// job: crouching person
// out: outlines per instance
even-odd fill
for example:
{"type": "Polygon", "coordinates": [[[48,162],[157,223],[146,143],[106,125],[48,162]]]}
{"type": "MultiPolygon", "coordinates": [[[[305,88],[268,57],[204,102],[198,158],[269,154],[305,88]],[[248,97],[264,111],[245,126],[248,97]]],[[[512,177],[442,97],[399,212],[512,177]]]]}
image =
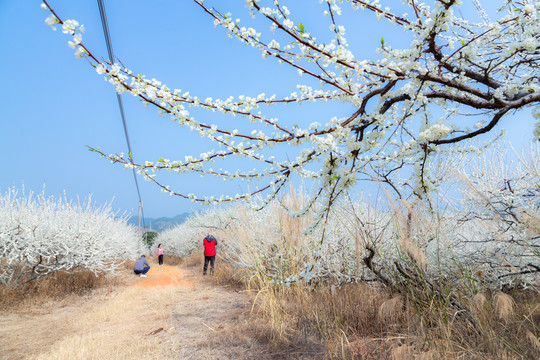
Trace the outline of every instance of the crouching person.
{"type": "Polygon", "coordinates": [[[142,277],[146,277],[146,273],[150,270],[150,266],[145,256],[146,255],[141,255],[141,257],[136,261],[133,269],[135,274],[140,276],[142,277]]]}

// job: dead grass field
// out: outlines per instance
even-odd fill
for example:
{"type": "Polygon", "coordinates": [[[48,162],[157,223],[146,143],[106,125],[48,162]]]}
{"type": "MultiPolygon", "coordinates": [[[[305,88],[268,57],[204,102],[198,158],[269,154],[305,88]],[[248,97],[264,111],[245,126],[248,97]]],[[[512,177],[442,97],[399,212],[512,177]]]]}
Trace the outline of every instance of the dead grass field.
{"type": "Polygon", "coordinates": [[[215,277],[202,277],[202,256],[192,256],[179,262],[179,266],[153,264],[147,278],[136,277],[131,270],[132,264],[127,264],[120,277],[113,280],[102,280],[99,286],[90,291],[60,296],[53,290],[49,299],[43,296],[21,300],[19,306],[4,307],[0,312],[0,359],[28,359],[35,360],[64,359],[220,359],[224,360],[269,359],[390,359],[397,360],[420,359],[537,359],[540,352],[540,343],[536,334],[527,330],[523,319],[529,319],[529,323],[539,324],[540,314],[537,292],[531,292],[525,299],[526,292],[515,293],[514,300],[502,293],[488,294],[475,297],[477,321],[486,329],[482,338],[468,340],[466,331],[461,335],[442,323],[420,332],[423,325],[440,317],[440,312],[420,316],[410,309],[410,301],[365,284],[352,284],[333,290],[329,287],[307,289],[302,287],[284,288],[280,287],[252,290],[233,276],[236,270],[219,263],[215,277]],[[510,347],[517,344],[525,355],[520,355],[510,347]],[[502,344],[507,338],[514,342],[502,344]]]}
{"type": "Polygon", "coordinates": [[[180,268],[166,265],[162,267],[153,264],[147,278],[136,277],[126,268],[123,280],[114,287],[102,288],[84,296],[70,297],[38,305],[26,306],[3,311],[0,315],[0,359],[207,359],[267,359],[269,355],[263,350],[268,347],[258,340],[256,333],[247,330],[251,309],[250,300],[246,293],[216,285],[212,278],[204,278],[194,269],[180,268]]]}

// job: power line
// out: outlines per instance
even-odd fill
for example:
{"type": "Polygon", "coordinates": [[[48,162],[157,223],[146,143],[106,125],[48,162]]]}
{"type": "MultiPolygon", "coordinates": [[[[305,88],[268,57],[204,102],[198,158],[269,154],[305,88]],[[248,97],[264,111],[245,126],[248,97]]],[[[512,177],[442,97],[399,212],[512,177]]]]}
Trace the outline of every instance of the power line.
{"type": "MultiPolygon", "coordinates": [[[[109,58],[110,63],[114,65],[114,55],[108,25],[105,8],[103,0],[97,0],[102,24],[109,58]]],[[[123,104],[121,94],[116,93],[118,103],[122,121],[123,127],[128,149],[128,154],[130,163],[133,164],[132,152],[131,147],[127,126],[123,104]]],[[[134,168],[132,168],[133,174],[134,179],[139,201],[139,229],[140,227],[140,222],[142,217],[143,228],[146,228],[145,224],[144,215],[142,204],[142,200],[139,187],[136,173],[134,168]]]]}

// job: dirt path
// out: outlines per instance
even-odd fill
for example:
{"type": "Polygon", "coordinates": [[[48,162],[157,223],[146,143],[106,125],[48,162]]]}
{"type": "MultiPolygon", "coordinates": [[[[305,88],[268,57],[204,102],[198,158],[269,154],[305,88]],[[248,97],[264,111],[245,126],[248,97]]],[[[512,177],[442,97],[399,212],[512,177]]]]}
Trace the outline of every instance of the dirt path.
{"type": "Polygon", "coordinates": [[[179,267],[164,265],[162,266],[153,266],[148,273],[146,278],[141,277],[139,281],[133,284],[133,286],[148,288],[168,286],[176,286],[180,287],[185,286],[191,286],[193,282],[188,279],[193,276],[193,272],[182,271],[179,267]]]}
{"type": "Polygon", "coordinates": [[[263,348],[252,333],[244,330],[251,309],[249,297],[244,293],[218,286],[212,278],[203,277],[194,270],[165,265],[161,267],[154,265],[146,278],[136,277],[126,270],[127,283],[112,290],[104,289],[86,297],[49,303],[37,308],[0,313],[0,359],[202,359],[265,359],[263,348]]]}

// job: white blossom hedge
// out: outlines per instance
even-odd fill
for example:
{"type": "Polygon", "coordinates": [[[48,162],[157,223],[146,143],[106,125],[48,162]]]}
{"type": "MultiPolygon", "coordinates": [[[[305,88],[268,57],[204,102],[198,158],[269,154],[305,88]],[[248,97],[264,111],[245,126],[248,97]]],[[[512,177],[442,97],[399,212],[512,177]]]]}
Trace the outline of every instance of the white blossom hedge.
{"type": "MultiPolygon", "coordinates": [[[[51,13],[45,22],[55,30],[59,25],[70,38],[68,44],[120,93],[128,93],[153,106],[163,115],[168,115],[178,124],[209,140],[208,151],[198,154],[181,154],[183,160],[154,159],[138,164],[122,154],[108,154],[96,148],[91,149],[112,161],[132,168],[170,194],[206,204],[250,199],[255,195],[267,194],[265,202],[269,203],[286,184],[296,177],[315,182],[317,189],[303,208],[295,211],[294,215],[307,214],[317,204],[317,216],[313,217],[314,224],[322,222],[335,202],[361,180],[375,179],[386,183],[396,197],[409,200],[410,196],[425,197],[437,188],[439,181],[431,172],[434,155],[449,158],[470,148],[466,140],[494,131],[502,119],[513,115],[518,110],[528,108],[537,119],[539,115],[540,0],[499,0],[499,13],[487,15],[478,0],[473,0],[476,11],[461,11],[462,0],[399,1],[381,0],[324,0],[308,3],[280,0],[246,0],[247,16],[242,16],[218,9],[228,7],[224,2],[193,0],[216,26],[261,54],[264,59],[272,59],[298,72],[298,85],[283,96],[261,94],[235,95],[221,99],[192,95],[188,90],[170,87],[161,81],[138,74],[145,69],[134,70],[119,63],[107,63],[85,46],[82,37],[84,27],[75,20],[64,20],[47,0],[41,7],[51,13]],[[172,188],[158,179],[159,170],[181,174],[189,172],[227,180],[255,181],[254,190],[234,195],[199,195],[172,188]],[[348,115],[327,117],[314,113],[300,119],[284,111],[278,117],[274,108],[311,102],[346,104],[351,109],[348,115]],[[245,171],[220,166],[228,158],[247,159],[255,168],[245,171]],[[377,58],[365,58],[364,53],[371,53],[358,45],[373,35],[379,43],[377,58]],[[347,29],[361,24],[366,17],[380,19],[380,25],[347,33],[347,29]],[[382,37],[383,30],[402,35],[400,43],[391,43],[382,37]],[[319,11],[320,19],[306,18],[305,7],[319,11]],[[200,118],[193,114],[205,109],[209,115],[200,118]],[[400,180],[399,169],[406,169],[407,179],[400,180]],[[286,149],[270,156],[270,151],[275,148],[286,149]]],[[[537,123],[534,137],[540,138],[540,123],[537,123]]]]}
{"type": "Polygon", "coordinates": [[[512,284],[516,282],[538,283],[540,276],[540,148],[535,144],[527,151],[521,153],[498,151],[492,151],[471,161],[466,169],[460,173],[464,186],[464,204],[456,218],[459,225],[454,238],[454,251],[459,259],[466,255],[468,263],[477,268],[477,273],[481,280],[512,284]]]}
{"type": "Polygon", "coordinates": [[[97,206],[89,199],[84,203],[75,203],[62,198],[45,197],[44,195],[25,194],[14,189],[10,189],[0,196],[0,284],[7,286],[16,286],[61,271],[89,270],[95,273],[113,275],[127,259],[134,259],[146,252],[136,228],[128,225],[125,218],[116,216],[109,205],[97,206]]]}
{"type": "Polygon", "coordinates": [[[452,170],[459,183],[459,199],[439,205],[439,210],[419,201],[415,203],[404,201],[382,205],[384,201],[378,198],[379,206],[363,198],[352,199],[348,197],[333,207],[324,227],[307,234],[304,230],[309,226],[311,218],[290,218],[282,208],[297,209],[310,197],[294,194],[286,196],[283,204],[273,203],[259,211],[240,206],[223,208],[199,213],[187,222],[160,235],[159,242],[183,257],[202,250],[202,238],[210,231],[219,239],[218,257],[252,274],[257,273],[277,283],[288,284],[299,281],[315,282],[326,281],[336,285],[360,281],[379,281],[391,286],[407,283],[409,287],[419,287],[436,286],[438,282],[464,285],[472,292],[480,289],[540,285],[540,151],[535,147],[527,154],[521,154],[513,161],[502,161],[509,153],[493,151],[475,160],[468,158],[464,160],[465,168],[452,170]]]}
{"type": "Polygon", "coordinates": [[[223,230],[228,228],[234,219],[234,215],[233,211],[223,209],[219,210],[215,208],[200,212],[194,213],[181,224],[159,233],[153,244],[154,246],[153,251],[160,244],[162,244],[167,254],[173,254],[182,257],[187,257],[197,252],[203,253],[203,240],[209,232],[219,238],[223,230]]]}

